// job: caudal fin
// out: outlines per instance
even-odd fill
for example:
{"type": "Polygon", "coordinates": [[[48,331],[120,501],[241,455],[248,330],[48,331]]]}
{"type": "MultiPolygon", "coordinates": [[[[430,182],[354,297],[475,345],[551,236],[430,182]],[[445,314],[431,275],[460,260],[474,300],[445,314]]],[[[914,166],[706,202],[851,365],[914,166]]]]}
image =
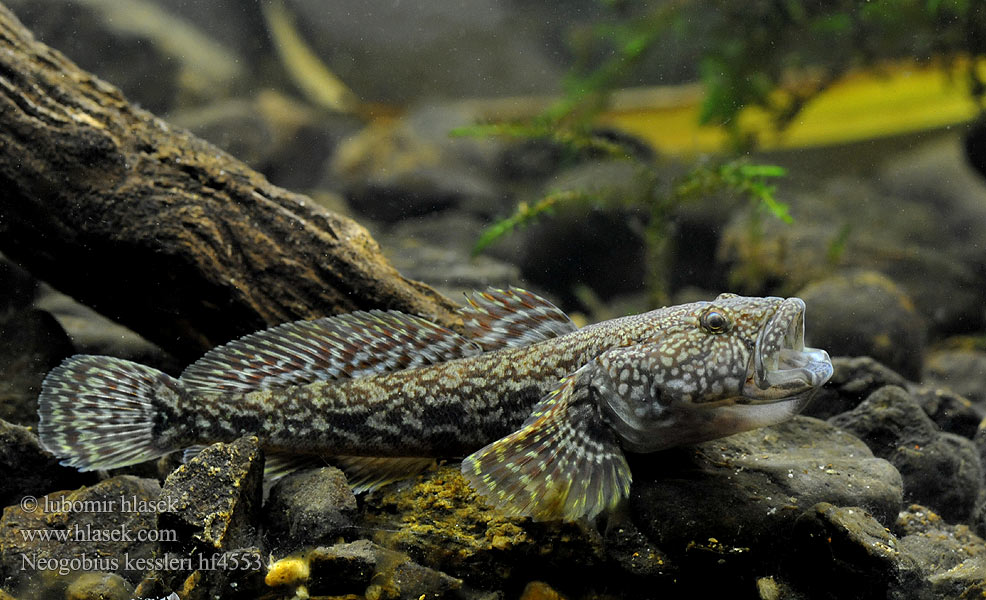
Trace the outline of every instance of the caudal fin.
{"type": "Polygon", "coordinates": [[[105,356],[77,355],[67,359],[47,375],[39,399],[39,435],[42,446],[63,460],[60,464],[76,467],[82,471],[115,468],[142,462],[164,455],[176,449],[170,442],[166,431],[155,432],[155,422],[161,423],[160,414],[162,406],[174,406],[182,392],[180,383],[175,379],[155,369],[125,360],[105,356]]]}

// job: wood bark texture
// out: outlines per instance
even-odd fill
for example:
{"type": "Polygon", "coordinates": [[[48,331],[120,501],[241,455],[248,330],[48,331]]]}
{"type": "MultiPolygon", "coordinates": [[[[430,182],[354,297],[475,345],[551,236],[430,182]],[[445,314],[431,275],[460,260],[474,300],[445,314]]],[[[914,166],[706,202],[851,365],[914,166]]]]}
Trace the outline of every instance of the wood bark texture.
{"type": "Polygon", "coordinates": [[[58,52],[38,42],[5,6],[0,8],[0,251],[55,287],[125,325],[183,359],[193,359],[210,347],[277,323],[369,308],[395,309],[417,314],[446,325],[454,324],[453,304],[428,286],[404,278],[383,258],[378,245],[361,225],[323,209],[308,198],[279,188],[225,152],[129,104],[117,89],[82,70],[58,52]]]}

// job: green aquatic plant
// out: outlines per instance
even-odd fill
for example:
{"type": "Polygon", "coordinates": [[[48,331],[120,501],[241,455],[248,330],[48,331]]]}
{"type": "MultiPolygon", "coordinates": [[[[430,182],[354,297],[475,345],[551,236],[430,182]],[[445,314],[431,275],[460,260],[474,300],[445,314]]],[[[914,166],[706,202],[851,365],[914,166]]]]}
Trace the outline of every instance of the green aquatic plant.
{"type": "Polygon", "coordinates": [[[745,197],[755,206],[786,223],[792,222],[787,205],[777,199],[774,186],[769,182],[786,174],[786,170],[779,166],[752,164],[744,160],[733,160],[720,164],[703,163],[695,166],[668,186],[660,185],[657,169],[642,162],[637,167],[638,176],[644,180],[640,194],[626,196],[598,191],[572,190],[558,190],[549,192],[535,203],[520,202],[511,215],[493,224],[482,233],[473,250],[474,255],[480,253],[496,241],[518,230],[536,223],[541,218],[564,208],[586,211],[590,206],[615,209],[642,208],[647,212],[642,237],[645,247],[645,283],[654,304],[665,304],[670,298],[669,279],[670,267],[674,252],[673,244],[672,213],[679,206],[686,202],[725,192],[745,197]]]}
{"type": "Polygon", "coordinates": [[[601,23],[590,27],[589,31],[575,34],[578,41],[574,45],[576,61],[562,82],[562,96],[539,114],[530,118],[511,122],[477,124],[454,129],[450,134],[454,137],[468,136],[477,137],[493,136],[521,139],[546,139],[558,144],[569,157],[581,156],[588,152],[620,157],[628,152],[624,146],[598,133],[596,126],[597,117],[608,107],[611,93],[623,84],[666,30],[675,13],[670,9],[659,9],[643,18],[619,22],[601,23]],[[596,54],[606,55],[603,60],[592,60],[596,54]]]}
{"type": "Polygon", "coordinates": [[[685,201],[725,192],[748,198],[752,203],[784,222],[792,222],[787,206],[776,198],[774,186],[768,182],[786,174],[779,166],[753,164],[746,160],[728,160],[718,163],[698,163],[669,185],[662,185],[655,163],[600,129],[596,119],[607,108],[611,94],[622,84],[659,40],[671,30],[681,29],[682,3],[672,2],[639,18],[594,25],[581,36],[581,43],[576,45],[576,63],[564,80],[562,97],[533,118],[511,122],[478,124],[452,130],[452,136],[493,136],[527,140],[534,139],[548,140],[560,147],[566,159],[573,162],[589,156],[631,161],[644,184],[641,193],[623,196],[598,190],[552,190],[535,202],[519,202],[512,214],[488,227],[477,241],[473,253],[478,254],[500,239],[564,208],[584,211],[591,207],[644,209],[646,216],[642,236],[645,247],[646,286],[654,304],[664,304],[670,299],[669,273],[673,253],[671,219],[673,211],[685,201]],[[600,53],[601,46],[608,57],[600,61],[591,59],[600,53]]]}

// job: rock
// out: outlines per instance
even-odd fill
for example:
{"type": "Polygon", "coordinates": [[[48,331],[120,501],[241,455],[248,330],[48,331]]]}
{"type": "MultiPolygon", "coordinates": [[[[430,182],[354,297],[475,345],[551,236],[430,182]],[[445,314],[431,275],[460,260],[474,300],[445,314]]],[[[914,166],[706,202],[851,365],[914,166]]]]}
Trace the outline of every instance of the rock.
{"type": "Polygon", "coordinates": [[[41,310],[27,309],[15,313],[0,321],[0,419],[31,426],[37,422],[37,397],[41,390],[41,384],[50,369],[54,368],[65,358],[74,353],[72,343],[57,321],[49,314],[41,310]]]}
{"type": "Polygon", "coordinates": [[[573,20],[581,20],[598,13],[598,6],[580,1],[575,8],[540,4],[504,5],[492,0],[478,0],[467,9],[450,11],[444,2],[432,0],[410,4],[389,4],[369,11],[361,0],[340,0],[329,5],[314,0],[290,0],[287,4],[307,34],[306,38],[331,71],[348,84],[358,96],[367,100],[411,104],[417,99],[443,97],[462,98],[556,93],[564,68],[558,58],[562,52],[557,41],[573,20]]]}
{"type": "Polygon", "coordinates": [[[52,314],[71,339],[76,353],[114,356],[158,368],[176,376],[184,365],[157,346],[125,327],[103,316],[69,297],[44,285],[34,306],[52,314]]]}
{"type": "Polygon", "coordinates": [[[979,424],[973,438],[973,442],[979,454],[982,464],[986,466],[986,417],[979,424]]]}
{"type": "Polygon", "coordinates": [[[986,541],[972,533],[966,525],[949,525],[931,510],[919,505],[912,505],[900,514],[895,529],[900,539],[897,547],[912,557],[930,583],[933,597],[943,599],[976,597],[984,592],[986,579],[986,541]]]}
{"type": "MultiPolygon", "coordinates": [[[[941,333],[977,330],[984,325],[982,302],[984,250],[969,242],[986,236],[986,190],[963,162],[958,131],[938,138],[921,152],[906,156],[890,152],[892,164],[875,180],[843,175],[802,187],[807,191],[784,195],[796,224],[792,227],[775,219],[756,219],[751,212],[736,216],[724,233],[720,256],[732,262],[731,280],[748,289],[780,289],[782,294],[792,294],[809,283],[831,275],[834,269],[879,271],[894,281],[911,299],[932,330],[941,333]],[[913,173],[932,173],[936,175],[924,181],[913,173]]],[[[814,320],[810,302],[808,318],[814,320]]]]}
{"type": "Polygon", "coordinates": [[[26,271],[0,254],[0,319],[4,318],[11,312],[29,307],[36,294],[39,283],[26,271]]]}
{"type": "Polygon", "coordinates": [[[536,200],[550,193],[572,193],[588,197],[582,201],[559,203],[550,219],[544,219],[521,231],[521,244],[508,240],[492,248],[495,255],[511,253],[526,280],[560,298],[563,305],[569,306],[578,302],[573,290],[584,285],[602,299],[643,290],[648,264],[642,230],[646,207],[653,191],[653,178],[632,162],[623,160],[606,160],[579,164],[545,183],[536,200]]]}
{"type": "Polygon", "coordinates": [[[908,378],[915,380],[920,377],[927,332],[921,316],[908,296],[889,277],[873,272],[857,272],[845,275],[839,275],[810,284],[796,294],[807,303],[809,324],[808,335],[810,344],[827,350],[831,355],[846,356],[869,356],[908,378]]]}
{"type": "Polygon", "coordinates": [[[718,591],[754,585],[751,575],[773,567],[791,551],[793,525],[800,515],[818,502],[862,506],[880,522],[891,525],[899,512],[902,494],[900,475],[887,461],[875,458],[864,444],[849,434],[816,419],[797,417],[786,423],[684,448],[631,457],[634,480],[629,504],[633,520],[650,541],[667,554],[679,570],[678,580],[707,583],[718,591]]]}
{"type": "Polygon", "coordinates": [[[290,557],[276,562],[271,567],[266,580],[267,585],[276,589],[295,589],[296,598],[301,589],[313,596],[340,596],[354,595],[383,600],[417,600],[422,597],[439,598],[462,587],[461,580],[415,563],[405,554],[386,549],[368,540],[359,540],[355,542],[313,549],[300,558],[290,557]]]}
{"type": "MultiPolygon", "coordinates": [[[[468,248],[456,249],[454,239],[445,246],[428,242],[429,236],[402,235],[408,230],[401,226],[401,233],[384,236],[385,252],[397,269],[407,277],[427,283],[449,298],[463,303],[463,294],[476,290],[483,290],[490,286],[502,288],[518,284],[521,280],[519,268],[513,265],[482,254],[470,260],[468,248]]],[[[450,214],[448,219],[440,217],[428,220],[434,223],[427,228],[431,233],[446,226],[450,236],[460,236],[464,230],[453,225],[461,221],[450,214]]],[[[478,238],[478,234],[465,243],[474,243],[478,238]]]]}
{"type": "Polygon", "coordinates": [[[850,358],[844,357],[836,357],[832,359],[834,369],[833,376],[817,394],[801,414],[822,419],[826,419],[854,408],[873,392],[887,385],[907,387],[909,383],[901,376],[868,356],[850,358]]]}
{"type": "Polygon", "coordinates": [[[966,398],[949,390],[926,385],[910,385],[906,388],[918,402],[926,414],[943,430],[967,438],[972,438],[976,433],[981,417],[976,405],[966,398]]]}
{"type": "Polygon", "coordinates": [[[527,584],[520,596],[520,600],[565,600],[565,597],[545,582],[537,581],[532,581],[527,584]]]}
{"type": "Polygon", "coordinates": [[[971,441],[953,434],[941,432],[911,395],[899,387],[887,386],[875,392],[852,411],[833,417],[829,422],[855,434],[863,440],[876,456],[887,459],[899,470],[904,482],[904,500],[930,506],[951,521],[965,521],[970,518],[982,483],[982,468],[976,448],[971,441]]]}
{"type": "Polygon", "coordinates": [[[27,498],[17,505],[5,508],[0,523],[0,578],[5,584],[28,583],[40,589],[62,589],[65,582],[49,576],[55,574],[63,577],[83,571],[98,571],[120,575],[131,583],[137,583],[146,568],[143,563],[153,558],[159,548],[157,540],[171,535],[171,531],[163,531],[156,523],[156,510],[160,487],[157,481],[129,476],[117,476],[94,485],[73,491],[54,492],[30,502],[27,498]],[[32,539],[23,532],[40,532],[32,539]],[[48,536],[50,540],[44,540],[39,536],[48,536]]]}
{"type": "Polygon", "coordinates": [[[311,582],[311,588],[316,590],[320,589],[339,595],[351,593],[358,594],[363,593],[375,574],[379,557],[383,549],[368,540],[360,540],[347,544],[339,544],[326,548],[317,549],[308,556],[313,568],[314,576],[311,582]]]}
{"type": "Polygon", "coordinates": [[[271,490],[264,508],[265,537],[274,549],[285,551],[330,544],[347,535],[353,534],[357,509],[356,500],[342,471],[333,467],[326,467],[288,475],[276,483],[271,490]]]}
{"type": "Polygon", "coordinates": [[[133,596],[133,586],[117,574],[95,572],[82,574],[68,586],[65,595],[66,600],[131,600],[133,596]]]}
{"type": "Polygon", "coordinates": [[[657,585],[667,585],[673,582],[678,570],[668,557],[631,522],[627,522],[608,528],[605,537],[605,547],[606,557],[612,563],[611,572],[620,575],[619,578],[624,586],[636,588],[641,590],[652,589],[657,585]]]}
{"type": "Polygon", "coordinates": [[[246,436],[228,444],[213,444],[168,476],[161,490],[162,498],[168,498],[171,508],[159,515],[160,526],[178,531],[178,540],[186,540],[203,551],[226,550],[249,547],[256,542],[258,518],[262,502],[263,456],[256,437],[246,436]]]}
{"type": "Polygon", "coordinates": [[[822,502],[801,515],[794,524],[788,562],[799,588],[811,590],[811,598],[905,598],[910,599],[926,597],[928,587],[915,560],[900,548],[900,544],[894,535],[863,509],[858,507],[841,507],[822,502]]]}
{"type": "Polygon", "coordinates": [[[170,589],[182,589],[184,600],[210,599],[230,589],[252,590],[262,585],[266,561],[257,548],[260,510],[262,502],[263,456],[257,437],[245,436],[233,442],[213,444],[169,475],[161,488],[161,498],[167,501],[167,509],[158,514],[158,528],[175,531],[175,537],[162,545],[166,556],[179,557],[185,561],[154,570],[137,590],[150,589],[154,579],[159,577],[170,589]]]}
{"type": "Polygon", "coordinates": [[[449,133],[453,128],[473,124],[475,117],[466,109],[449,106],[430,106],[412,112],[395,122],[378,122],[343,140],[332,157],[323,187],[335,190],[341,188],[354,213],[385,223],[393,223],[412,217],[437,214],[453,209],[472,215],[486,218],[504,213],[513,207],[496,185],[493,152],[500,142],[491,139],[450,138],[449,133]]]}
{"type": "Polygon", "coordinates": [[[504,146],[499,153],[498,160],[498,170],[507,180],[537,180],[547,177],[561,169],[564,164],[566,151],[564,147],[556,141],[542,138],[522,139],[504,146]]]}
{"type": "Polygon", "coordinates": [[[986,352],[975,350],[940,350],[928,356],[924,366],[923,380],[926,384],[946,388],[969,399],[986,410],[986,352]]]}
{"type": "Polygon", "coordinates": [[[907,389],[933,421],[945,431],[971,438],[975,434],[980,418],[978,408],[965,398],[948,390],[931,385],[913,384],[897,373],[868,356],[856,357],[836,357],[832,359],[834,370],[833,376],[803,411],[804,415],[824,419],[852,410],[871,394],[884,386],[891,385],[907,389]]]}
{"type": "Polygon", "coordinates": [[[774,577],[762,577],[756,580],[756,588],[759,600],[801,600],[807,596],[801,594],[796,591],[787,583],[779,580],[774,577]]]}
{"type": "Polygon", "coordinates": [[[387,532],[387,545],[412,557],[415,561],[462,579],[472,586],[488,589],[501,589],[512,578],[524,575],[531,564],[537,564],[540,577],[547,578],[553,574],[568,580],[573,580],[573,567],[579,570],[577,581],[586,582],[603,577],[601,567],[610,564],[605,560],[602,537],[594,529],[574,523],[535,523],[527,519],[504,516],[483,502],[461,476],[456,465],[427,473],[412,485],[386,487],[365,497],[362,523],[368,528],[387,532]]]}
{"type": "Polygon", "coordinates": [[[945,572],[932,575],[928,578],[936,597],[943,600],[957,598],[973,598],[986,596],[986,558],[981,556],[976,558],[967,560],[945,572]]]}
{"type": "Polygon", "coordinates": [[[120,3],[97,0],[54,0],[42,4],[28,0],[14,0],[7,5],[41,41],[63,52],[76,63],[121,88],[126,96],[151,111],[159,114],[171,110],[180,102],[201,102],[219,97],[245,79],[247,71],[239,57],[198,30],[196,26],[145,0],[120,3]]]}
{"type": "MultiPolygon", "coordinates": [[[[986,538],[986,486],[981,491],[976,504],[976,508],[972,520],[972,522],[978,535],[982,537],[986,538]]],[[[978,426],[973,442],[979,455],[981,464],[986,466],[986,417],[978,426]]]]}
{"type": "Polygon", "coordinates": [[[95,473],[82,473],[75,469],[61,466],[57,458],[42,448],[35,433],[27,428],[0,420],[0,483],[0,507],[17,504],[24,497],[29,495],[37,497],[57,489],[74,489],[82,485],[94,483],[97,478],[95,473]]]}
{"type": "Polygon", "coordinates": [[[968,559],[986,556],[986,541],[974,534],[968,526],[960,524],[954,525],[947,523],[938,515],[926,507],[913,504],[900,513],[894,529],[900,540],[900,547],[914,558],[921,567],[929,574],[948,570],[968,559]]]}
{"type": "Polygon", "coordinates": [[[490,211],[499,204],[497,191],[481,177],[467,171],[445,167],[425,168],[389,175],[384,179],[354,183],[344,192],[348,202],[354,211],[367,218],[388,223],[394,223],[402,220],[471,206],[480,207],[490,211]]]}

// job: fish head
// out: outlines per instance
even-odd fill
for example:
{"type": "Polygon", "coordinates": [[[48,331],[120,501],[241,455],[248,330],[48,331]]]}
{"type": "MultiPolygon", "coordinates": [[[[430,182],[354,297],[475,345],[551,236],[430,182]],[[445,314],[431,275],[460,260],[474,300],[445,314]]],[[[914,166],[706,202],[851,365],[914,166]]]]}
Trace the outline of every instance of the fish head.
{"type": "Polygon", "coordinates": [[[827,352],[805,346],[805,302],[799,298],[751,297],[723,294],[712,301],[684,305],[653,313],[653,334],[645,334],[633,345],[607,351],[599,356],[590,383],[605,418],[628,451],[648,452],[678,445],[708,440],[784,421],[799,412],[834,372],[827,352]]]}

